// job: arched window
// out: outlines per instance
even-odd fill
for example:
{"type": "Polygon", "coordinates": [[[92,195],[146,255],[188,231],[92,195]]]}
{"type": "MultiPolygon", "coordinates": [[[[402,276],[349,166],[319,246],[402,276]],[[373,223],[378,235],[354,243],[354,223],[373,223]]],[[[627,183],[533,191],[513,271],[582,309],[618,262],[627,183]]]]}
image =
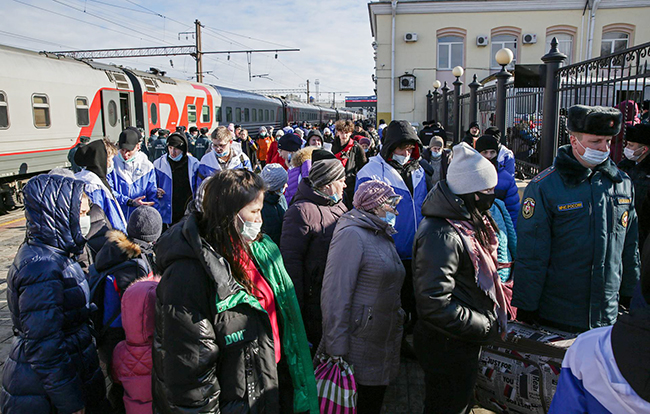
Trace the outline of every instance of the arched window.
{"type": "Polygon", "coordinates": [[[546,32],[546,52],[550,51],[550,45],[553,38],[556,38],[558,42],[558,50],[567,56],[567,60],[563,63],[567,65],[574,62],[574,40],[577,33],[577,29],[575,26],[563,25],[556,25],[548,28],[546,32]]]}
{"type": "Polygon", "coordinates": [[[505,26],[492,29],[490,42],[491,44],[491,61],[490,65],[491,69],[501,69],[501,66],[496,61],[495,55],[501,48],[508,48],[513,52],[514,56],[513,60],[507,69],[513,69],[518,58],[518,45],[521,34],[521,29],[509,26],[505,26]]]}
{"type": "Polygon", "coordinates": [[[603,31],[601,45],[601,56],[605,56],[621,52],[631,46],[632,42],[632,36],[634,32],[635,26],[630,24],[622,23],[617,24],[611,24],[603,27],[603,31]]]}
{"type": "Polygon", "coordinates": [[[457,66],[464,66],[464,46],[466,34],[466,30],[461,28],[445,28],[437,30],[437,39],[438,43],[437,54],[437,70],[450,70],[457,66]]]}

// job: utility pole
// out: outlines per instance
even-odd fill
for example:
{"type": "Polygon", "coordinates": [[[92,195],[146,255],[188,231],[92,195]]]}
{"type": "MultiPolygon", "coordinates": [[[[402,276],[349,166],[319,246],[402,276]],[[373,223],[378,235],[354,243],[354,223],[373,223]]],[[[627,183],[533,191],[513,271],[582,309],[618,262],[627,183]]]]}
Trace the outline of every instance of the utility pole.
{"type": "Polygon", "coordinates": [[[306,81],[306,85],[307,101],[305,102],[310,103],[310,88],[309,90],[310,85],[310,81],[308,80],[306,81]]]}
{"type": "Polygon", "coordinates": [[[203,74],[202,57],[201,34],[201,23],[197,18],[195,21],[195,29],[196,51],[196,74],[197,82],[202,83],[203,81],[203,74]]]}

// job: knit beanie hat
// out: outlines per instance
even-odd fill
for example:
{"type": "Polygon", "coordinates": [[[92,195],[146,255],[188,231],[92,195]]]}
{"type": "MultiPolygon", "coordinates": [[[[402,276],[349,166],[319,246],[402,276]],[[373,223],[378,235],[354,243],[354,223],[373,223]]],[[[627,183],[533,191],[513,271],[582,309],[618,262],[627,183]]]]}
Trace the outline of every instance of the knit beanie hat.
{"type": "Polygon", "coordinates": [[[451,191],[457,195],[468,194],[496,187],[498,179],[497,172],[492,163],[486,159],[478,152],[465,143],[461,143],[453,147],[453,158],[448,168],[447,177],[447,183],[451,191]]]}
{"type": "Polygon", "coordinates": [[[370,139],[366,137],[361,137],[363,138],[359,139],[359,144],[361,145],[365,144],[369,146],[371,145],[371,143],[370,139]]]}
{"type": "Polygon", "coordinates": [[[269,191],[274,192],[282,190],[284,186],[288,180],[288,173],[280,164],[276,163],[272,163],[266,165],[263,169],[260,175],[261,177],[267,185],[269,191]]]}
{"type": "Polygon", "coordinates": [[[312,164],[318,161],[326,159],[336,159],[336,156],[330,151],[326,149],[320,148],[313,150],[311,160],[312,160],[312,164]]]}
{"type": "Polygon", "coordinates": [[[187,150],[185,138],[181,133],[175,132],[174,133],[170,135],[167,139],[167,145],[181,150],[184,152],[188,151],[187,150]]]}
{"type": "Polygon", "coordinates": [[[472,127],[480,128],[479,125],[480,124],[476,121],[472,121],[469,125],[468,130],[474,128],[472,127]]]}
{"type": "Polygon", "coordinates": [[[161,216],[155,208],[148,206],[139,206],[131,215],[127,227],[127,232],[129,237],[141,240],[149,243],[157,241],[162,232],[162,225],[163,225],[161,216]]]}
{"type": "Polygon", "coordinates": [[[475,147],[476,151],[480,153],[481,152],[487,150],[492,150],[499,151],[499,142],[495,136],[486,134],[487,135],[483,135],[476,140],[475,147]]]}
{"type": "Polygon", "coordinates": [[[290,152],[294,152],[300,149],[302,145],[302,141],[298,135],[291,133],[287,133],[281,137],[278,141],[278,149],[285,150],[290,152]]]}
{"type": "Polygon", "coordinates": [[[370,180],[359,185],[354,195],[353,202],[353,206],[358,209],[366,211],[371,211],[380,206],[391,198],[396,197],[397,195],[391,186],[379,180],[370,180]]]}
{"type": "Polygon", "coordinates": [[[444,141],[442,137],[438,136],[433,136],[429,144],[430,147],[435,146],[444,147],[444,141]]]}
{"type": "Polygon", "coordinates": [[[491,135],[497,138],[497,140],[500,140],[501,138],[501,133],[499,129],[497,127],[491,126],[486,129],[484,133],[486,135],[491,135]]]}
{"type": "Polygon", "coordinates": [[[314,189],[321,188],[337,180],[339,180],[345,177],[345,170],[341,162],[337,159],[323,159],[312,164],[312,167],[309,173],[309,179],[314,189]]]}

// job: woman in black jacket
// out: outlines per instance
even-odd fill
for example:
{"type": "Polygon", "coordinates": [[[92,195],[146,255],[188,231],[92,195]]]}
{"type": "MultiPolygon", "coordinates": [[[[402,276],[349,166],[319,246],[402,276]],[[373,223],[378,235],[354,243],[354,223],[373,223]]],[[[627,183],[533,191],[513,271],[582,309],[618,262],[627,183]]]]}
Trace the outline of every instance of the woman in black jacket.
{"type": "Polygon", "coordinates": [[[454,148],[454,159],[449,167],[447,179],[440,182],[428,195],[422,208],[424,218],[415,237],[413,260],[413,273],[416,304],[419,318],[414,331],[415,352],[425,372],[426,395],[425,400],[425,413],[466,413],[478,372],[478,363],[481,346],[499,327],[506,329],[505,299],[497,272],[498,265],[496,250],[498,245],[494,222],[488,212],[494,200],[494,188],[497,182],[497,174],[492,164],[467,145],[462,143],[454,148]]]}

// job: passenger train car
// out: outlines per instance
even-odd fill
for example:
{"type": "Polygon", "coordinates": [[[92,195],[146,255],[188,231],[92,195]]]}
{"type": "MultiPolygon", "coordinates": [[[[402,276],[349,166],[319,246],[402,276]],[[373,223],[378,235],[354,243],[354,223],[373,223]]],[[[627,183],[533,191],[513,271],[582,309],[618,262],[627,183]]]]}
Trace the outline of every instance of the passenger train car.
{"type": "Polygon", "coordinates": [[[158,71],[147,72],[89,61],[84,61],[41,52],[41,53],[0,45],[0,183],[13,182],[56,167],[68,165],[67,154],[84,135],[97,140],[104,137],[116,142],[121,131],[128,126],[143,128],[146,134],[153,128],[164,128],[173,131],[179,126],[214,129],[221,124],[235,123],[247,128],[252,136],[256,136],[260,125],[279,127],[304,121],[316,123],[339,119],[357,119],[357,114],[344,110],[336,110],[228,88],[171,78],[158,71]]]}

